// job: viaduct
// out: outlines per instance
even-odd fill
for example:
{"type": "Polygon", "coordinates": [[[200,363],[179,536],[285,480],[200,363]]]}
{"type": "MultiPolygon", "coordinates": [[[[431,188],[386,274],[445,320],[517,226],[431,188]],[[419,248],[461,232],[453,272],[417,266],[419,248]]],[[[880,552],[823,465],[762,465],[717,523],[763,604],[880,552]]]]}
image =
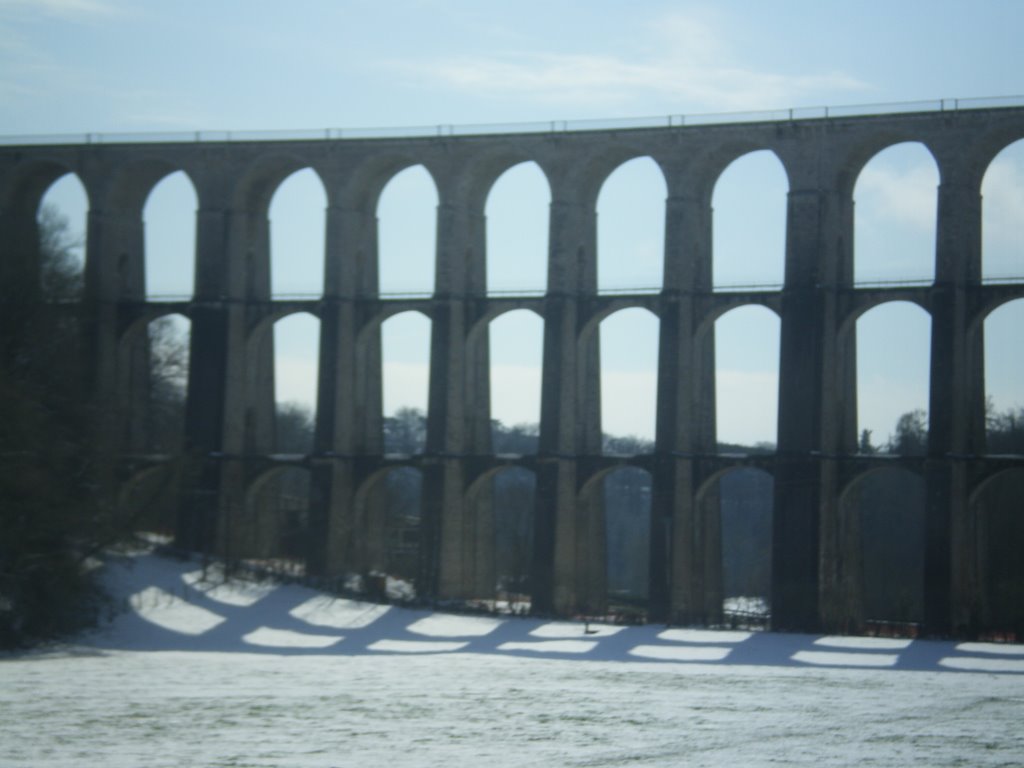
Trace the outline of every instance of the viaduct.
{"type": "MultiPolygon", "coordinates": [[[[79,175],[89,197],[84,300],[90,312],[94,392],[108,441],[121,456],[118,478],[127,484],[139,467],[128,426],[145,401],[136,373],[146,345],[137,330],[155,317],[175,311],[189,317],[192,327],[184,446],[179,456],[177,542],[182,548],[244,555],[245,494],[277,465],[300,464],[311,472],[307,569],[328,578],[361,569],[366,491],[392,466],[416,466],[424,479],[419,590],[432,598],[460,600],[494,591],[488,526],[471,499],[494,474],[509,466],[527,466],[537,477],[531,578],[533,611],[565,615],[601,611],[604,594],[604,527],[596,480],[617,466],[641,466],[652,476],[649,618],[663,622],[712,623],[722,616],[718,519],[701,502],[718,476],[738,466],[759,466],[774,478],[771,623],[776,630],[815,630],[848,625],[852,566],[841,498],[859,477],[896,462],[923,476],[927,497],[924,545],[924,626],[938,634],[986,621],[984,492],[994,481],[1024,471],[1024,458],[986,453],[982,321],[996,307],[1024,296],[1024,282],[986,283],[981,280],[981,180],[995,154],[1024,135],[1024,107],[1000,107],[644,128],[423,137],[23,144],[0,146],[0,221],[4,273],[31,267],[38,254],[37,210],[46,187],[68,171],[79,175]],[[853,187],[860,170],[876,152],[902,141],[922,142],[932,154],[940,172],[934,282],[922,287],[862,287],[853,281],[853,187]],[[927,456],[897,461],[858,453],[854,322],[871,307],[895,299],[913,302],[930,314],[932,332],[927,456]],[[775,152],[789,178],[784,285],[780,290],[720,293],[711,289],[711,197],[716,179],[733,159],[762,148],[775,152]],[[713,320],[744,303],[767,306],[781,317],[777,451],[763,456],[733,457],[715,453],[713,320]],[[612,295],[597,292],[595,205],[602,182],[620,163],[640,155],[654,159],[666,179],[664,283],[659,294],[612,295]],[[623,307],[647,307],[660,321],[655,449],[649,456],[617,457],[601,453],[598,322],[623,307]],[[547,177],[551,192],[547,291],[541,296],[497,296],[486,293],[484,207],[489,188],[506,169],[533,160],[547,177]],[[531,308],[545,321],[540,440],[536,456],[498,457],[491,447],[487,324],[503,312],[531,308]],[[391,176],[417,163],[428,169],[438,189],[435,293],[427,298],[389,298],[378,292],[376,203],[391,176]],[[274,189],[289,173],[308,166],[320,176],[328,195],[324,294],[310,301],[272,300],[269,287],[268,204],[274,189]],[[380,326],[387,316],[418,309],[432,320],[427,439],[423,455],[398,458],[383,453],[380,326]],[[268,330],[276,319],[300,310],[320,318],[320,357],[314,450],[302,458],[273,456],[273,372],[268,330]],[[198,195],[195,292],[185,303],[146,302],[142,208],[150,190],[168,172],[187,173],[198,195]]],[[[1011,514],[1024,514],[1020,495],[1011,514]]]]}

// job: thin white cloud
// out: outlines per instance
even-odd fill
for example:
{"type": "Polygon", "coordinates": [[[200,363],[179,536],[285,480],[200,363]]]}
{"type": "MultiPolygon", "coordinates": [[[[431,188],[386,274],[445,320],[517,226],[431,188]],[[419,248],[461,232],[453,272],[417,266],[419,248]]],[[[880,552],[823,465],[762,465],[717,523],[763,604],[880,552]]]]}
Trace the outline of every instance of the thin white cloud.
{"type": "Polygon", "coordinates": [[[27,11],[36,11],[46,15],[67,18],[77,18],[101,16],[108,16],[117,12],[113,5],[97,0],[0,0],[0,11],[11,9],[21,13],[27,11]]]}
{"type": "Polygon", "coordinates": [[[864,87],[860,81],[842,74],[788,76],[751,70],[736,66],[710,66],[669,59],[640,62],[629,62],[614,56],[518,52],[482,57],[458,57],[425,62],[402,62],[401,66],[448,86],[491,94],[512,93],[528,94],[542,101],[600,105],[626,103],[642,92],[653,93],[714,109],[739,109],[787,104],[803,94],[817,91],[856,90],[864,87]]]}
{"type": "Polygon", "coordinates": [[[811,93],[861,90],[867,87],[862,81],[840,72],[789,75],[745,65],[726,49],[719,34],[706,23],[677,14],[658,20],[648,31],[652,41],[648,48],[669,53],[628,59],[619,55],[518,50],[500,51],[484,55],[449,56],[427,60],[396,60],[391,65],[417,78],[439,85],[494,96],[521,94],[540,101],[602,106],[622,105],[647,94],[686,104],[688,108],[727,110],[785,106],[811,93]]]}
{"type": "Polygon", "coordinates": [[[921,164],[905,170],[872,166],[865,167],[858,179],[855,191],[855,197],[859,208],[870,208],[869,216],[897,221],[910,226],[919,231],[930,232],[935,228],[936,216],[938,175],[933,164],[921,164]]]}

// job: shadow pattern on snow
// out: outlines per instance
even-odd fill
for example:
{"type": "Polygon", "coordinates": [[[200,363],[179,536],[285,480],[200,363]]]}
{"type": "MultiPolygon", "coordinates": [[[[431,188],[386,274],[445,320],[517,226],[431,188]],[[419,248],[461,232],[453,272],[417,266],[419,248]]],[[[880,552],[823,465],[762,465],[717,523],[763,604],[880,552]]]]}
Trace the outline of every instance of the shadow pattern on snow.
{"type": "Polygon", "coordinates": [[[388,655],[464,653],[609,662],[879,669],[1024,674],[1024,645],[1016,645],[671,628],[653,625],[625,627],[531,618],[468,616],[374,604],[332,597],[301,586],[217,579],[194,562],[173,560],[150,553],[109,559],[105,575],[110,593],[123,609],[107,625],[83,638],[83,645],[98,650],[243,652],[279,655],[388,655]]]}

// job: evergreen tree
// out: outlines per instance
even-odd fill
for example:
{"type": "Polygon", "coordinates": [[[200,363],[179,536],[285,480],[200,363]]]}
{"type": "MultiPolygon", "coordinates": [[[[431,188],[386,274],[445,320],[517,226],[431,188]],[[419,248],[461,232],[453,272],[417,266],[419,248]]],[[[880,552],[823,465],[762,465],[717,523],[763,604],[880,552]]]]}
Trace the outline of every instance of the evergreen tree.
{"type": "Polygon", "coordinates": [[[87,568],[88,558],[113,537],[116,524],[112,510],[102,504],[97,495],[99,463],[92,428],[96,416],[87,405],[87,364],[83,359],[81,277],[66,220],[45,206],[39,219],[40,247],[37,269],[22,269],[13,280],[5,282],[0,292],[0,421],[4,426],[0,434],[0,554],[0,646],[25,645],[79,628],[93,619],[100,604],[99,594],[87,568]]]}

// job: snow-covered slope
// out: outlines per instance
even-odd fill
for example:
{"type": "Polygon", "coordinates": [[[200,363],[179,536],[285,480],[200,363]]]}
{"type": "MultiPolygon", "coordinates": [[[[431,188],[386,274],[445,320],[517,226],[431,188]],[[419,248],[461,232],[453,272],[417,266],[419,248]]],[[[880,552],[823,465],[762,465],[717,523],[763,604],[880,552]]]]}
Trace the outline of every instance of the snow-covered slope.
{"type": "Polygon", "coordinates": [[[4,768],[238,766],[400,768],[416,766],[711,766],[1020,765],[1024,759],[1024,647],[1013,646],[715,631],[652,626],[627,628],[536,620],[451,615],[335,599],[303,588],[204,579],[195,564],[142,555],[110,565],[109,579],[125,611],[78,643],[49,651],[0,659],[0,765],[4,768]]]}
{"type": "Polygon", "coordinates": [[[456,615],[366,603],[322,594],[303,587],[225,579],[216,567],[203,571],[196,563],[143,554],[110,562],[108,580],[118,605],[125,609],[107,626],[84,640],[97,648],[128,650],[178,650],[296,654],[470,653],[568,658],[581,660],[694,662],[739,665],[803,667],[814,666],[916,670],[966,670],[1024,674],[1024,645],[943,642],[903,639],[819,636],[671,628],[660,626],[626,627],[530,619],[456,615]]]}

